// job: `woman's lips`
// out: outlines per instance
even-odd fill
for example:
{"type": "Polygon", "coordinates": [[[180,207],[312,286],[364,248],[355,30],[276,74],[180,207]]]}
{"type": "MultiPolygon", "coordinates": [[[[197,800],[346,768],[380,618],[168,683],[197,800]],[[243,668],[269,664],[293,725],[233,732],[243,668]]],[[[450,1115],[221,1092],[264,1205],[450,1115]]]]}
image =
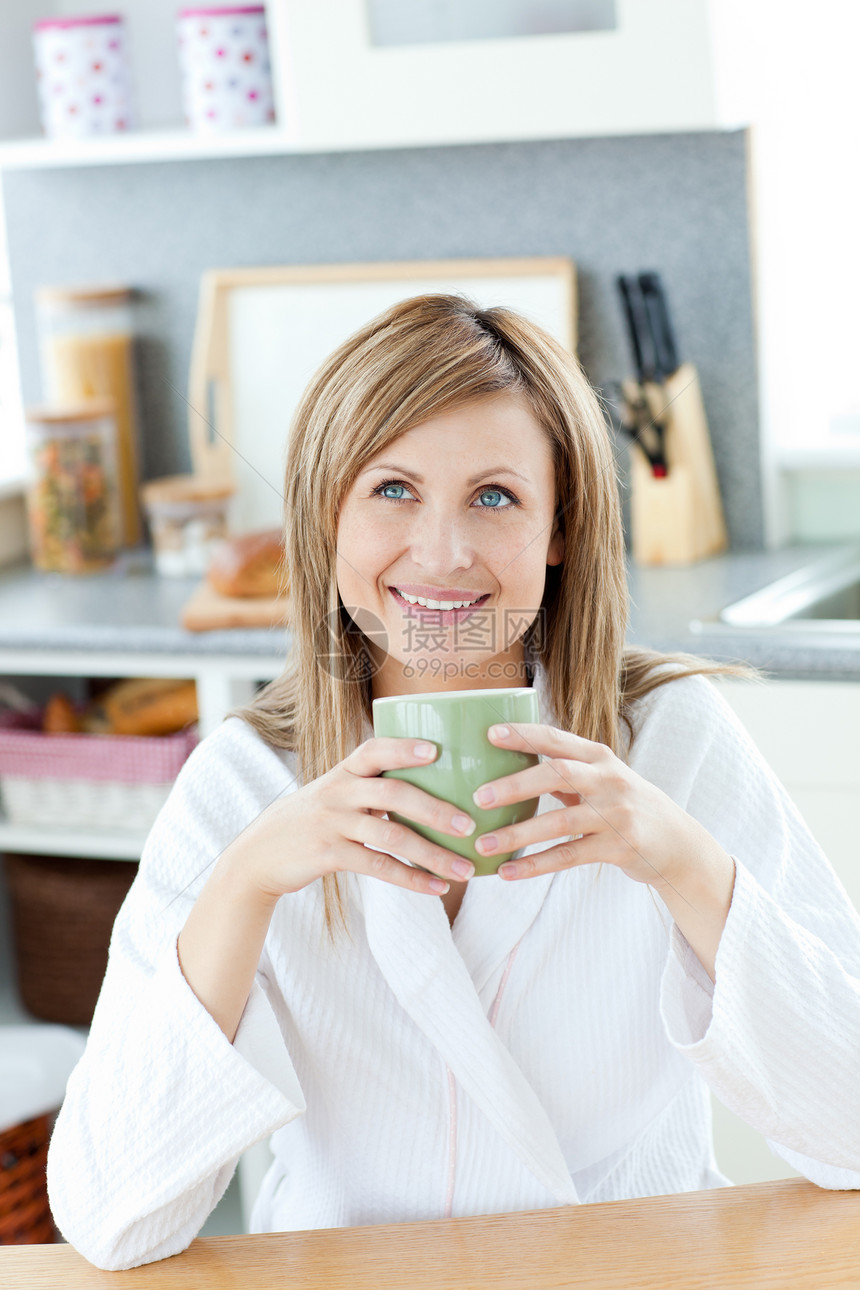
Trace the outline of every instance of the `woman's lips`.
{"type": "Polygon", "coordinates": [[[416,617],[425,622],[431,622],[435,625],[446,625],[463,622],[476,611],[483,607],[489,596],[489,592],[473,604],[460,609],[443,610],[430,608],[419,604],[414,605],[405,600],[394,587],[389,587],[390,591],[397,603],[406,614],[416,617]]]}

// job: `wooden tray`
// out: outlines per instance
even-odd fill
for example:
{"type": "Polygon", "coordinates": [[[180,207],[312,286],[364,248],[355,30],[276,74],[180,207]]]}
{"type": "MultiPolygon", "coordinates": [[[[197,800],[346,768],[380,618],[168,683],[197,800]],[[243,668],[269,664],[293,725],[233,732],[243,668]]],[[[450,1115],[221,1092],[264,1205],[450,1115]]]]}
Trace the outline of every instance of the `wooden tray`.
{"type": "Polygon", "coordinates": [[[182,608],[181,625],[187,630],[195,632],[236,628],[265,628],[286,626],[288,621],[289,598],[285,596],[273,597],[226,597],[217,592],[204,580],[182,608]]]}

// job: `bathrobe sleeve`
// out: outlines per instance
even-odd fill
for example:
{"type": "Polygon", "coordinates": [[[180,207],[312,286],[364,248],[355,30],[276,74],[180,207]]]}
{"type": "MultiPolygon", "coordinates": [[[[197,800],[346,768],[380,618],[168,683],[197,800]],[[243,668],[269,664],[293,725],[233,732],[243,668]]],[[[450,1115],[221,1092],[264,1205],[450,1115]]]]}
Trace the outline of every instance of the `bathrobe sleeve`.
{"type": "Polygon", "coordinates": [[[714,983],[675,924],[672,928],[670,950],[661,985],[661,1015],[670,1042],[693,1062],[721,1102],[766,1138],[772,1150],[819,1187],[860,1189],[860,920],[847,893],[789,797],[716,687],[704,678],[694,677],[666,685],[645,726],[640,756],[657,769],[651,776],[709,830],[736,862],[736,877],[731,905],[715,961],[714,983]]]}
{"type": "Polygon", "coordinates": [[[304,1112],[305,1100],[266,992],[270,988],[265,953],[232,1045],[185,982],[177,959],[176,939],[217,855],[269,802],[292,785],[283,763],[244,723],[234,717],[203,741],[185,764],[146,842],[136,878],[114,926],[107,970],[84,1055],[71,1077],[50,1145],[48,1169],[49,1200],[61,1234],[91,1262],[107,1270],[124,1269],[177,1253],[190,1243],[225,1190],[243,1150],[304,1112]]]}

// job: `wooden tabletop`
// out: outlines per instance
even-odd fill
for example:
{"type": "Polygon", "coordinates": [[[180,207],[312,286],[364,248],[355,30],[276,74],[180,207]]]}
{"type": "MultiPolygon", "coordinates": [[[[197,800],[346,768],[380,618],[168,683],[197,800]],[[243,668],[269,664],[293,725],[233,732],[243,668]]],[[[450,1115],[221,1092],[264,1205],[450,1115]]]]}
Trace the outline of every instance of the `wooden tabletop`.
{"type": "Polygon", "coordinates": [[[795,1179],[660,1197],[473,1218],[280,1234],[199,1238],[181,1255],[125,1272],[110,1273],[97,1270],[67,1245],[0,1247],[1,1290],[140,1290],[382,1290],[548,1290],[559,1287],[615,1288],[621,1290],[785,1289],[860,1287],[860,1192],[827,1192],[802,1179],[795,1179]]]}

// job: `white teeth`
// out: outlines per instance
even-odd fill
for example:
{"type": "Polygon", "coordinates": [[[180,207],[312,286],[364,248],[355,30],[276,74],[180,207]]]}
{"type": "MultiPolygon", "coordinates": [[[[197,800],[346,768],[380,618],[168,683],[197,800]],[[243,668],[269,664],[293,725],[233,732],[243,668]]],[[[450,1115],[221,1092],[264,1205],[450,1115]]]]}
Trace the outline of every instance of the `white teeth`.
{"type": "Polygon", "coordinates": [[[400,596],[410,604],[417,604],[428,608],[446,611],[456,608],[463,608],[476,603],[478,601],[440,601],[418,596],[412,596],[404,592],[397,588],[395,588],[400,596]]]}

